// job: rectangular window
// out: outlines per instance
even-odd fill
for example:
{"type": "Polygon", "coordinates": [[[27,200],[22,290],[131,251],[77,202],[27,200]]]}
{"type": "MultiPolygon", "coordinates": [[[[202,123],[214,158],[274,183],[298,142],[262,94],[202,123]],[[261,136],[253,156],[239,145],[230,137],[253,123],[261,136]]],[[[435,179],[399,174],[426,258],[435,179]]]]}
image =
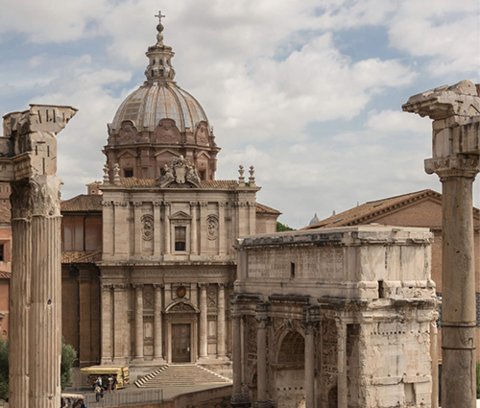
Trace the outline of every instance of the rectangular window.
{"type": "Polygon", "coordinates": [[[4,261],[4,244],[0,244],[0,261],[4,261]]]}
{"type": "Polygon", "coordinates": [[[124,172],[125,178],[129,178],[133,177],[133,169],[125,169],[124,172]]]}
{"type": "Polygon", "coordinates": [[[175,227],[175,251],[185,251],[186,249],[186,227],[175,227]]]}

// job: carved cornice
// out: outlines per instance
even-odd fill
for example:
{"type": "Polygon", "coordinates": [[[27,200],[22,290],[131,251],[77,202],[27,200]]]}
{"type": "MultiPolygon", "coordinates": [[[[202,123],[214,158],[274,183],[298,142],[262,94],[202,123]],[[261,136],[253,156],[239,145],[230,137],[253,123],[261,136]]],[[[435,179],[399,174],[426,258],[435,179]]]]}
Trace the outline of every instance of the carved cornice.
{"type": "Polygon", "coordinates": [[[436,173],[440,178],[459,177],[475,177],[480,171],[479,155],[457,155],[455,156],[427,159],[425,161],[425,170],[427,174],[431,174],[436,173]]]}

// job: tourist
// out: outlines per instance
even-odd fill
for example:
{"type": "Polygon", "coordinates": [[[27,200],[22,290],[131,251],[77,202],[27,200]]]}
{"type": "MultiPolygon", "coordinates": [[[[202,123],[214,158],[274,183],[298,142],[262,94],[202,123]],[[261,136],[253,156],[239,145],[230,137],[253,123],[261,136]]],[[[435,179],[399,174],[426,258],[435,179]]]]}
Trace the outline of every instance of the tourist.
{"type": "Polygon", "coordinates": [[[102,388],[98,385],[98,382],[95,387],[95,392],[96,402],[99,402],[101,397],[101,392],[102,388]]]}

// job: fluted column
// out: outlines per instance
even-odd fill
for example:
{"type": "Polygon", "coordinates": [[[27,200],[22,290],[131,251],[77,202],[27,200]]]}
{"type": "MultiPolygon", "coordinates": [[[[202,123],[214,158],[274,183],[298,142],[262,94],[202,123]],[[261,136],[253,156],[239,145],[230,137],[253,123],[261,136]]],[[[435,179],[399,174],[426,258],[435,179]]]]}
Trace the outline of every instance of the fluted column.
{"type": "Polygon", "coordinates": [[[312,322],[307,322],[305,326],[305,382],[306,404],[306,408],[315,408],[315,374],[314,333],[315,324],[312,322]]]}
{"type": "Polygon", "coordinates": [[[342,319],[336,319],[337,335],[337,339],[338,377],[337,381],[338,403],[338,408],[347,408],[348,398],[347,368],[346,342],[347,326],[342,319]]]}
{"type": "Polygon", "coordinates": [[[232,397],[230,403],[234,408],[239,407],[249,406],[250,402],[246,396],[242,392],[242,358],[241,323],[242,315],[238,309],[238,305],[231,301],[232,334],[232,352],[233,382],[232,397]]]}
{"type": "Polygon", "coordinates": [[[112,284],[101,284],[101,364],[107,365],[112,363],[112,359],[113,357],[112,353],[113,349],[112,344],[112,314],[113,310],[112,305],[112,284]]]}
{"type": "Polygon", "coordinates": [[[225,349],[226,345],[225,341],[226,335],[225,312],[225,287],[228,285],[224,283],[218,283],[218,305],[217,328],[217,357],[220,359],[225,359],[225,349]]]}
{"type": "Polygon", "coordinates": [[[208,346],[207,337],[208,329],[207,324],[208,326],[207,316],[208,312],[207,307],[207,291],[208,283],[199,283],[200,291],[200,316],[199,329],[200,343],[199,358],[208,358],[208,352],[207,348],[208,346]]]}
{"type": "Polygon", "coordinates": [[[171,239],[170,218],[170,211],[171,209],[170,202],[164,202],[165,216],[164,222],[165,226],[164,228],[165,232],[165,248],[164,253],[166,254],[170,254],[171,252],[171,239]]]}
{"type": "Polygon", "coordinates": [[[154,256],[155,260],[159,260],[161,257],[161,216],[160,207],[161,203],[159,202],[153,202],[154,214],[154,256]]]}
{"type": "Polygon", "coordinates": [[[193,201],[191,203],[190,201],[191,213],[192,220],[191,223],[191,240],[190,251],[192,255],[196,255],[198,254],[197,233],[197,202],[193,201]]]}
{"type": "Polygon", "coordinates": [[[435,318],[436,319],[430,322],[430,352],[432,363],[432,389],[431,404],[431,408],[438,408],[439,383],[438,360],[438,332],[437,325],[438,313],[434,313],[435,318]]]}
{"type": "Polygon", "coordinates": [[[162,284],[154,284],[155,297],[154,298],[154,361],[160,361],[164,363],[163,357],[162,342],[162,288],[165,286],[162,284]]]}
{"type": "Polygon", "coordinates": [[[60,404],[61,318],[61,234],[60,191],[61,181],[56,175],[57,146],[56,135],[76,113],[76,108],[33,104],[28,111],[5,114],[3,124],[4,136],[0,142],[2,154],[2,181],[10,181],[12,192],[10,198],[12,219],[12,275],[10,285],[10,320],[9,402],[11,408],[58,408],[60,404]]]}
{"type": "Polygon", "coordinates": [[[143,362],[144,356],[144,344],[143,321],[143,284],[136,283],[131,286],[135,289],[135,358],[136,362],[143,362]]]}
{"type": "Polygon", "coordinates": [[[258,323],[257,328],[257,400],[254,407],[263,408],[270,407],[271,403],[267,398],[267,333],[266,333],[268,318],[268,309],[269,305],[265,303],[257,304],[256,311],[256,315],[255,317],[258,323]]]}

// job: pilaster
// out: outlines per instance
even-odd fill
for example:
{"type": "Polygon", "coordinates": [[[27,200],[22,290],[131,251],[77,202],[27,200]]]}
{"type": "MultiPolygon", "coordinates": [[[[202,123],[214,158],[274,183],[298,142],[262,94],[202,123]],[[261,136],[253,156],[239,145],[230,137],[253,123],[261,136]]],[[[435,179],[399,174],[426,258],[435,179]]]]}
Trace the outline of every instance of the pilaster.
{"type": "Polygon", "coordinates": [[[208,326],[207,328],[208,323],[207,318],[208,311],[207,306],[207,293],[208,283],[199,283],[198,285],[200,289],[200,315],[199,326],[200,346],[199,355],[200,359],[204,359],[208,358],[208,352],[207,348],[208,344],[207,340],[208,326]]]}
{"type": "Polygon", "coordinates": [[[144,343],[143,320],[143,284],[136,283],[131,285],[135,291],[135,359],[135,363],[142,363],[144,360],[144,343]]]}
{"type": "Polygon", "coordinates": [[[139,259],[141,258],[142,250],[142,228],[141,224],[142,208],[143,203],[141,201],[133,202],[134,212],[134,258],[139,259]]]}
{"type": "Polygon", "coordinates": [[[157,201],[153,202],[154,218],[154,256],[155,260],[160,260],[161,256],[161,203],[157,201]]]}
{"type": "Polygon", "coordinates": [[[126,284],[120,283],[115,283],[113,286],[113,306],[114,324],[113,331],[114,335],[113,342],[113,364],[126,364],[128,356],[128,350],[127,343],[130,339],[129,333],[127,309],[128,300],[127,293],[128,288],[126,284]]]}
{"type": "Polygon", "coordinates": [[[228,285],[225,283],[218,283],[218,308],[217,331],[217,358],[222,360],[226,358],[225,352],[226,344],[226,333],[225,310],[225,287],[228,285]]]}
{"type": "Polygon", "coordinates": [[[258,322],[257,329],[257,400],[254,405],[255,408],[268,408],[273,406],[271,401],[267,397],[267,325],[269,321],[268,313],[269,307],[269,303],[259,303],[256,308],[256,314],[255,318],[258,322]]]}
{"type": "Polygon", "coordinates": [[[338,408],[348,408],[348,393],[347,370],[346,340],[347,332],[347,326],[345,322],[342,318],[336,318],[337,338],[337,349],[338,373],[337,386],[338,398],[338,408]]]}
{"type": "Polygon", "coordinates": [[[165,216],[164,218],[165,244],[164,254],[169,255],[171,254],[171,234],[170,221],[171,203],[167,201],[163,201],[165,216]]]}
{"type": "Polygon", "coordinates": [[[163,359],[162,340],[162,307],[163,309],[162,300],[162,290],[165,286],[162,284],[153,284],[155,293],[154,298],[154,362],[161,364],[165,364],[165,360],[163,359]]]}
{"type": "Polygon", "coordinates": [[[101,365],[107,365],[112,364],[113,355],[112,330],[113,308],[112,294],[113,284],[101,284],[101,365]]]}

